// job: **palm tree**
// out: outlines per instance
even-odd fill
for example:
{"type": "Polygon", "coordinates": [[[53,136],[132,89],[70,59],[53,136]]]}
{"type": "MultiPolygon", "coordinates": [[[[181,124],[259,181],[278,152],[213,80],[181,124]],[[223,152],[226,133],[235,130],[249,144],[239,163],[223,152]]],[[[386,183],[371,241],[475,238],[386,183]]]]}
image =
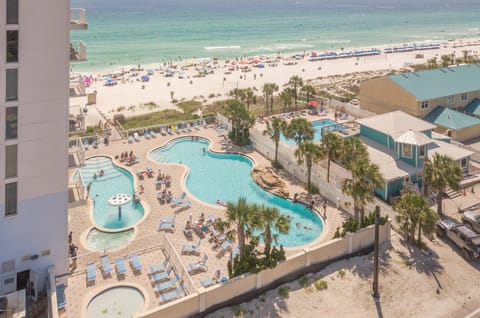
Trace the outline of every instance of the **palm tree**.
{"type": "Polygon", "coordinates": [[[272,89],[271,83],[265,83],[263,86],[262,92],[264,93],[265,103],[266,105],[267,115],[268,117],[269,111],[269,99],[273,92],[273,87],[272,89]]]}
{"type": "Polygon", "coordinates": [[[298,106],[298,89],[302,87],[303,85],[303,81],[301,77],[295,75],[290,78],[288,84],[293,88],[294,94],[295,110],[297,110],[298,106]]]}
{"type": "Polygon", "coordinates": [[[397,222],[401,224],[401,228],[404,232],[404,235],[407,241],[415,241],[415,231],[417,231],[417,245],[420,245],[422,232],[425,234],[430,234],[434,232],[435,227],[435,223],[438,217],[431,209],[427,200],[420,194],[413,192],[407,192],[398,200],[395,203],[393,207],[397,214],[396,216],[397,222]]]}
{"type": "Polygon", "coordinates": [[[284,234],[288,233],[290,226],[289,220],[286,216],[281,214],[277,208],[273,207],[268,207],[263,205],[258,209],[259,226],[264,230],[262,234],[265,245],[265,254],[268,258],[269,253],[270,254],[272,242],[277,243],[278,234],[272,234],[272,229],[279,233],[284,234]]]}
{"type": "Polygon", "coordinates": [[[293,96],[293,89],[289,88],[285,88],[280,94],[280,98],[282,101],[284,106],[284,110],[286,110],[289,105],[291,104],[293,96]]]}
{"type": "Polygon", "coordinates": [[[295,157],[297,157],[297,163],[300,164],[306,163],[307,171],[307,192],[310,193],[311,191],[311,172],[313,163],[317,163],[324,158],[325,154],[321,147],[311,142],[302,142],[296,149],[294,153],[295,157]]]}
{"type": "Polygon", "coordinates": [[[277,84],[273,83],[269,84],[271,85],[270,104],[270,108],[273,114],[274,93],[277,92],[279,90],[279,86],[277,84]]]}
{"type": "Polygon", "coordinates": [[[288,124],[287,123],[284,119],[279,118],[275,117],[271,123],[267,121],[266,124],[267,126],[265,131],[263,131],[263,135],[269,135],[272,140],[274,141],[275,145],[275,155],[274,164],[276,167],[278,163],[277,158],[278,160],[278,147],[280,139],[281,133],[284,132],[288,124]]]}
{"type": "Polygon", "coordinates": [[[248,110],[250,109],[250,105],[253,104],[254,106],[257,102],[257,99],[254,92],[251,88],[246,88],[248,89],[244,90],[243,98],[248,110]]]}
{"type": "Polygon", "coordinates": [[[327,183],[329,183],[330,168],[331,160],[335,159],[339,157],[341,153],[341,149],[343,144],[343,139],[336,134],[331,132],[329,132],[322,137],[322,143],[327,155],[327,183]]]}
{"type": "Polygon", "coordinates": [[[227,117],[232,124],[233,136],[240,144],[244,144],[248,135],[249,129],[254,125],[255,121],[255,117],[250,114],[246,108],[244,104],[237,100],[228,100],[225,110],[225,113],[227,117]]]}
{"type": "Polygon", "coordinates": [[[234,89],[229,92],[229,96],[235,97],[233,98],[237,100],[238,100],[242,94],[242,89],[236,88],[234,89]]]}
{"type": "Polygon", "coordinates": [[[314,87],[310,85],[306,85],[302,87],[302,91],[306,94],[306,100],[307,106],[310,101],[310,97],[316,93],[316,91],[314,87]]]}
{"type": "Polygon", "coordinates": [[[351,170],[350,165],[354,163],[357,158],[368,157],[367,147],[362,143],[360,139],[356,138],[348,138],[343,140],[343,144],[341,148],[342,150],[340,154],[340,159],[342,163],[347,169],[351,170]]]}
{"type": "Polygon", "coordinates": [[[237,240],[240,252],[240,259],[242,257],[247,239],[250,239],[253,235],[253,230],[259,228],[259,219],[255,217],[255,211],[259,208],[254,204],[249,204],[245,197],[240,197],[236,203],[228,202],[227,204],[226,217],[226,221],[220,222],[218,225],[220,230],[224,232],[226,237],[230,240],[233,241],[237,240]]]}
{"type": "Polygon", "coordinates": [[[443,195],[448,187],[457,192],[460,188],[459,184],[463,177],[463,172],[459,165],[452,159],[446,155],[442,155],[435,153],[432,161],[430,158],[426,158],[424,165],[424,181],[430,187],[434,189],[437,193],[437,211],[440,217],[443,213],[442,206],[443,195]]]}
{"type": "Polygon", "coordinates": [[[305,141],[309,141],[313,140],[315,130],[310,122],[303,118],[295,118],[290,121],[289,125],[285,128],[285,135],[287,138],[294,139],[297,145],[298,146],[305,141]]]}

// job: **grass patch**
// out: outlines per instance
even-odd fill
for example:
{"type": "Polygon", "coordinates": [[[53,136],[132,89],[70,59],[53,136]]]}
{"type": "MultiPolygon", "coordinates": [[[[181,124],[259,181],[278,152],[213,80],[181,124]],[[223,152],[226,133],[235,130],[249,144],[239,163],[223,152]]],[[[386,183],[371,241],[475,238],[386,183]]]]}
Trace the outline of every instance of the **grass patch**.
{"type": "Polygon", "coordinates": [[[278,291],[279,296],[280,296],[284,298],[288,298],[289,296],[290,287],[288,286],[283,286],[279,288],[278,291]]]}
{"type": "Polygon", "coordinates": [[[299,285],[303,288],[306,288],[309,284],[309,280],[307,276],[303,276],[302,278],[298,280],[299,285]]]}
{"type": "Polygon", "coordinates": [[[124,124],[123,122],[123,127],[126,129],[145,127],[158,125],[180,121],[193,120],[197,117],[179,112],[176,110],[169,109],[162,111],[139,115],[126,118],[124,124]]]}
{"type": "Polygon", "coordinates": [[[190,114],[194,112],[195,112],[203,106],[202,102],[193,100],[189,100],[191,101],[186,101],[178,103],[177,106],[186,114],[190,114]]]}
{"type": "Polygon", "coordinates": [[[314,285],[317,290],[323,290],[328,288],[328,283],[326,281],[322,280],[318,280],[314,282],[314,285]]]}
{"type": "Polygon", "coordinates": [[[125,110],[125,106],[121,106],[116,109],[117,112],[121,112],[121,111],[125,110]]]}
{"type": "Polygon", "coordinates": [[[246,313],[247,311],[239,305],[237,305],[232,308],[232,311],[235,317],[243,317],[246,313]]]}
{"type": "Polygon", "coordinates": [[[347,272],[343,269],[340,269],[337,274],[337,276],[343,279],[345,277],[346,273],[347,272]]]}

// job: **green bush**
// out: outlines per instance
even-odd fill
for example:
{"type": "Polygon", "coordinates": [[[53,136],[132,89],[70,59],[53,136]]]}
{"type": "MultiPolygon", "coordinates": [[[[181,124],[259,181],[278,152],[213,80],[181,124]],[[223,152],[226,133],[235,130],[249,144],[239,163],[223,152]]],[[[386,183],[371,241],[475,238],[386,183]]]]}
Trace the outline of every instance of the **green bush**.
{"type": "Polygon", "coordinates": [[[328,288],[328,283],[326,281],[322,280],[318,280],[314,282],[314,285],[317,290],[323,290],[328,288]]]}
{"type": "Polygon", "coordinates": [[[309,284],[309,280],[307,276],[303,276],[302,278],[298,280],[299,285],[303,288],[307,287],[309,284]]]}
{"type": "Polygon", "coordinates": [[[343,269],[340,269],[338,272],[338,277],[343,278],[345,277],[346,273],[347,272],[343,269]]]}
{"type": "MultiPolygon", "coordinates": [[[[359,230],[359,229],[367,227],[371,225],[375,224],[375,215],[374,210],[364,217],[364,220],[359,220],[355,222],[353,218],[348,219],[342,223],[342,228],[337,227],[333,237],[334,239],[336,238],[345,237],[346,233],[348,232],[353,233],[359,230]]],[[[384,222],[386,222],[388,218],[387,219],[386,217],[384,222]]]]}
{"type": "Polygon", "coordinates": [[[283,286],[279,288],[278,291],[279,296],[280,296],[284,298],[288,298],[289,296],[290,287],[288,286],[283,286]]]}

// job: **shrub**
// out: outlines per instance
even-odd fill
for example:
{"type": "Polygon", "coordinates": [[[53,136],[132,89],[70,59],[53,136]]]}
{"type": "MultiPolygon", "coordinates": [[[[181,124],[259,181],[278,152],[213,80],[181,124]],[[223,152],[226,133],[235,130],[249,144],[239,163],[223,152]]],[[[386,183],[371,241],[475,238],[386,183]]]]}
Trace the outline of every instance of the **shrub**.
{"type": "Polygon", "coordinates": [[[233,311],[235,317],[241,317],[245,315],[246,311],[246,310],[239,305],[237,305],[232,308],[232,312],[233,311]]]}
{"type": "Polygon", "coordinates": [[[346,273],[347,272],[343,269],[340,269],[338,272],[338,277],[343,278],[345,277],[346,273]]]}
{"type": "Polygon", "coordinates": [[[307,276],[303,276],[302,278],[298,280],[298,282],[300,285],[300,286],[304,288],[308,286],[309,284],[309,280],[307,276]]]}
{"type": "Polygon", "coordinates": [[[278,291],[279,296],[286,298],[290,297],[289,296],[290,287],[288,286],[283,286],[279,288],[278,291]]]}
{"type": "Polygon", "coordinates": [[[323,290],[328,288],[328,283],[326,281],[322,280],[318,280],[314,282],[314,285],[317,290],[323,290]]]}

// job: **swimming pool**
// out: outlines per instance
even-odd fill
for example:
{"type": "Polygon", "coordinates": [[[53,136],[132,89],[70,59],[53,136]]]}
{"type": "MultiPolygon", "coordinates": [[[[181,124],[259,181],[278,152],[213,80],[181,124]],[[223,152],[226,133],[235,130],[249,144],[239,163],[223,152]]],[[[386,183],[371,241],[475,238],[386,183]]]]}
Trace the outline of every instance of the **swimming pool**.
{"type": "MultiPolygon", "coordinates": [[[[338,123],[334,121],[329,119],[323,119],[325,120],[314,121],[313,120],[312,125],[315,131],[314,133],[314,137],[313,142],[317,142],[322,140],[321,132],[321,128],[327,126],[333,125],[338,123]]],[[[280,139],[281,141],[289,146],[296,146],[296,143],[294,139],[291,139],[287,138],[282,134],[281,133],[280,139]]]]}
{"type": "Polygon", "coordinates": [[[87,318],[96,318],[100,317],[111,318],[124,318],[131,317],[133,312],[142,312],[145,303],[145,299],[142,292],[136,288],[125,286],[120,286],[107,289],[94,297],[89,303],[87,309],[87,318]]]}
{"type": "Polygon", "coordinates": [[[128,227],[139,221],[144,216],[144,210],[141,204],[137,203],[132,200],[128,203],[122,206],[122,214],[120,219],[118,213],[118,207],[109,205],[107,201],[115,194],[134,194],[133,177],[130,172],[115,165],[110,158],[102,156],[96,156],[86,160],[86,165],[79,169],[86,187],[91,183],[89,195],[93,202],[94,206],[94,210],[93,214],[95,223],[104,228],[109,229],[119,229],[128,227]],[[98,176],[100,169],[104,171],[103,177],[98,176]],[[97,178],[93,178],[96,172],[97,178]]]}
{"type": "Polygon", "coordinates": [[[94,228],[89,231],[86,240],[86,244],[89,249],[94,250],[102,251],[112,249],[117,249],[122,247],[128,244],[132,238],[135,230],[131,229],[124,231],[112,233],[108,232],[103,232],[94,228]]]}
{"type": "Polygon", "coordinates": [[[164,163],[182,163],[189,167],[190,171],[186,181],[186,185],[190,193],[202,201],[215,205],[217,200],[228,202],[236,202],[240,196],[246,197],[248,202],[277,207],[285,215],[290,216],[291,220],[290,232],[286,235],[279,235],[278,243],[288,247],[304,245],[316,239],[322,231],[323,225],[320,218],[302,205],[295,203],[272,194],[264,190],[253,181],[250,174],[253,165],[250,159],[244,156],[236,154],[220,154],[207,151],[209,144],[207,140],[199,140],[193,141],[189,138],[180,138],[172,141],[166,146],[152,151],[151,156],[154,160],[164,163]],[[296,228],[295,223],[299,223],[311,229],[307,230],[296,228]]]}

